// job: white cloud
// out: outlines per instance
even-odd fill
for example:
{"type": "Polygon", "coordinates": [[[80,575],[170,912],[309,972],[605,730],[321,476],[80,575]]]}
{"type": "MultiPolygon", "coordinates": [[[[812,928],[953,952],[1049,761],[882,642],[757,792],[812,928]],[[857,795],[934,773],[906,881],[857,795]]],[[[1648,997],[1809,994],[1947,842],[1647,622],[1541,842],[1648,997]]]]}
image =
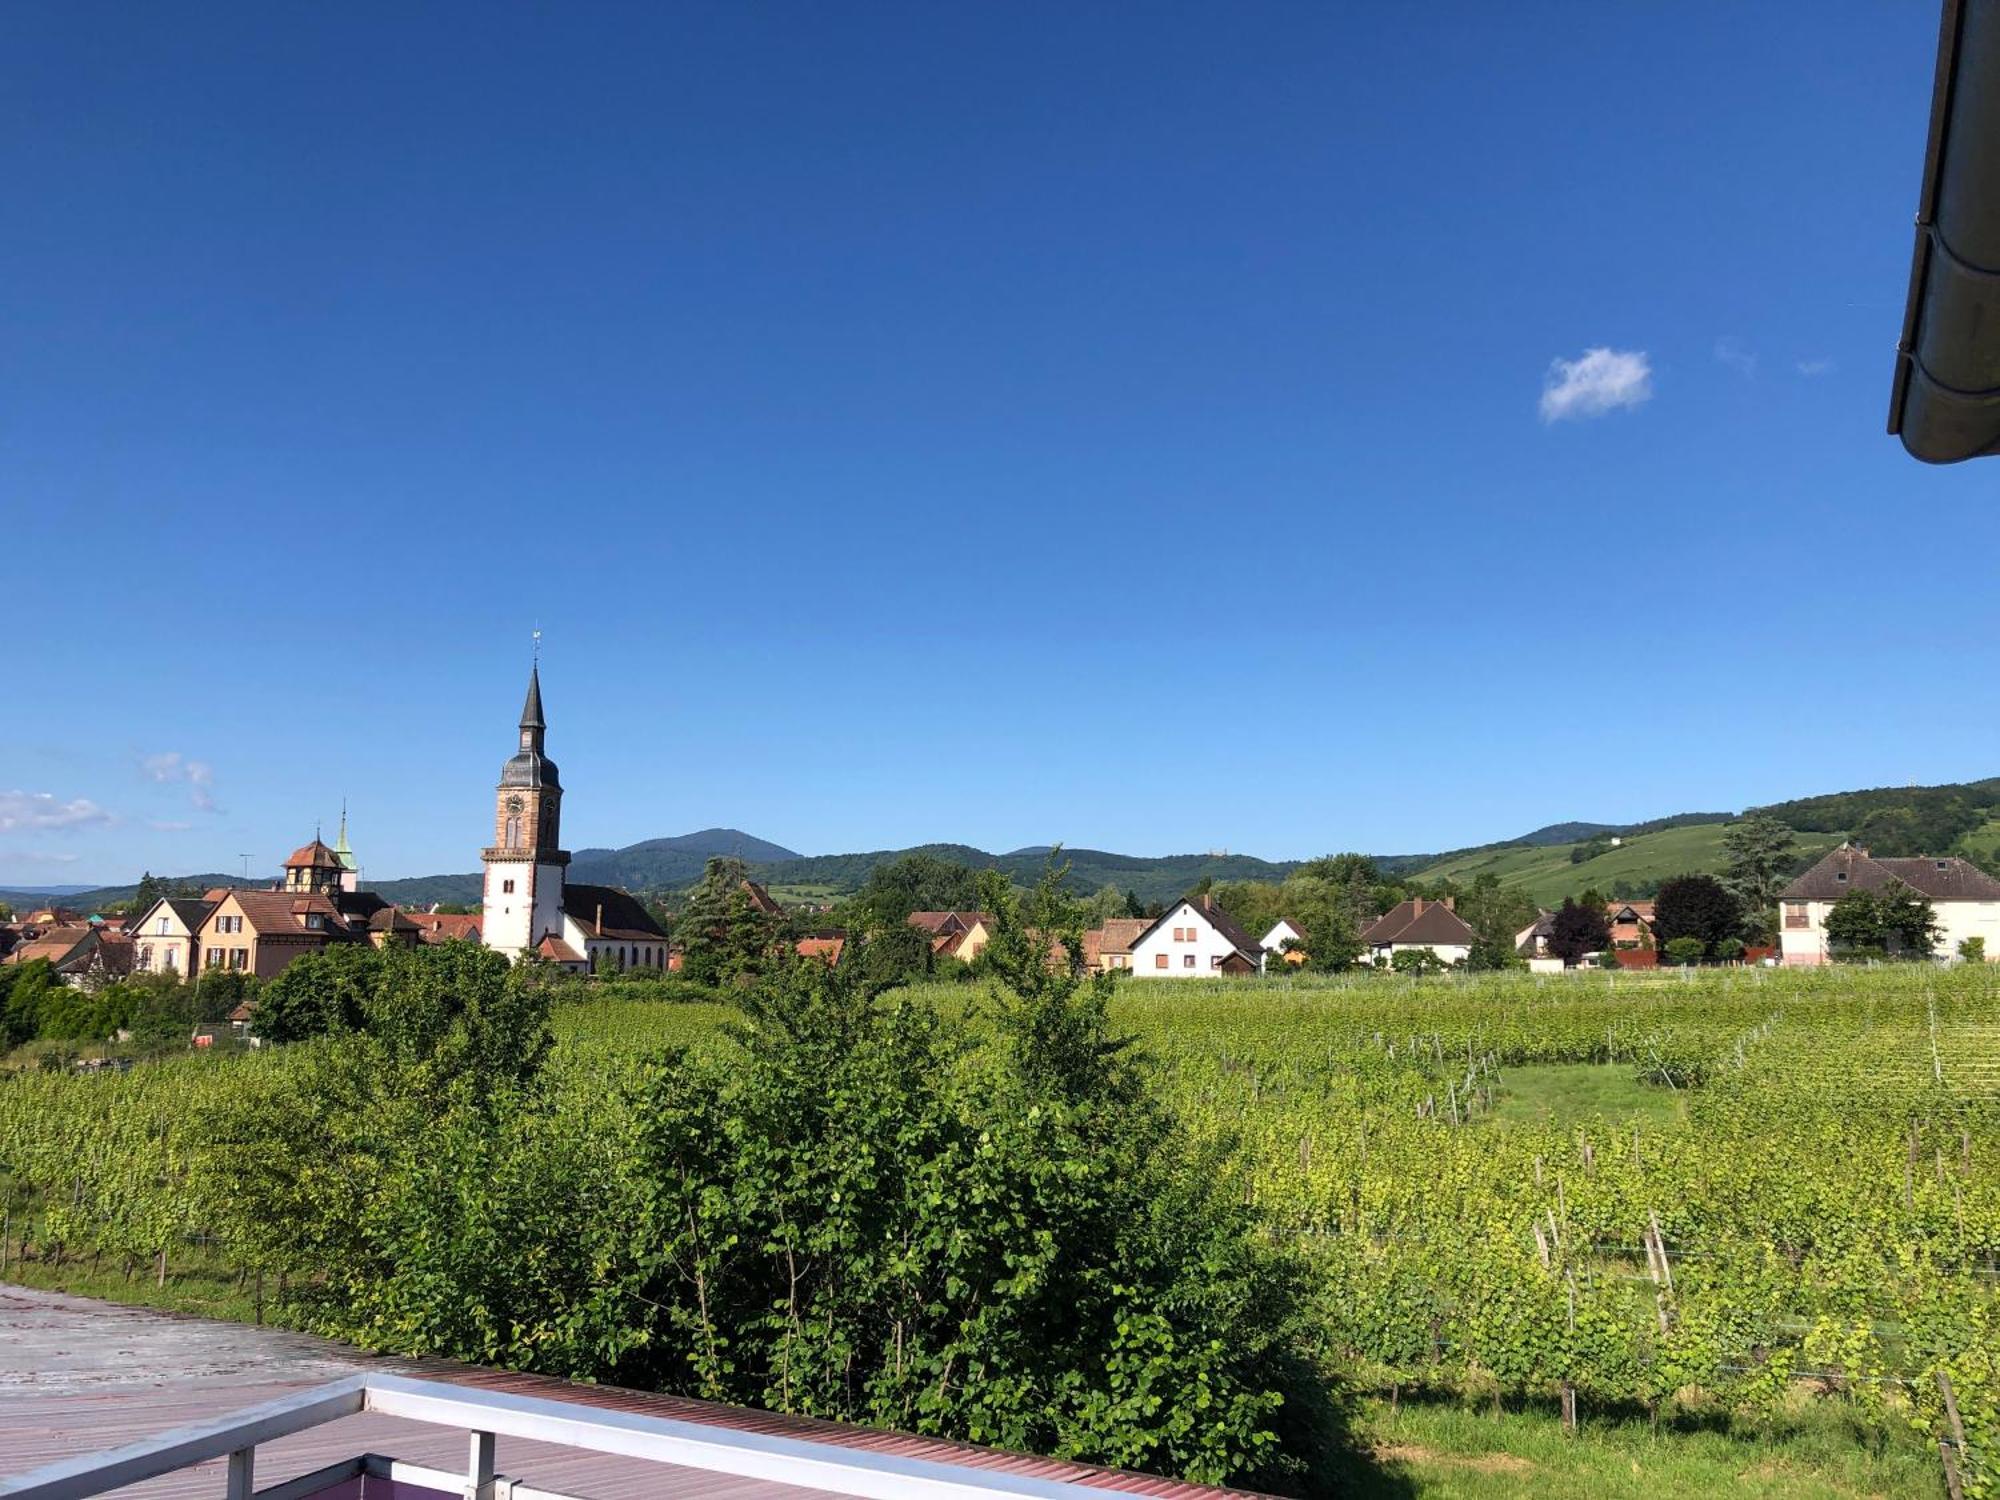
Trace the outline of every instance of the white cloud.
{"type": "Polygon", "coordinates": [[[142,757],[140,763],[141,772],[153,782],[163,784],[184,783],[189,786],[191,803],[202,812],[219,812],[213,793],[213,768],[208,762],[185,757],[178,750],[142,757]]]}
{"type": "Polygon", "coordinates": [[[27,851],[23,850],[0,850],[0,864],[17,866],[52,865],[67,865],[76,862],[80,856],[72,852],[27,851]]]}
{"type": "Polygon", "coordinates": [[[112,822],[110,813],[89,799],[79,798],[59,803],[52,794],[44,792],[31,794],[20,790],[0,792],[0,831],[19,829],[56,830],[112,822]]]}
{"type": "Polygon", "coordinates": [[[1740,340],[1732,336],[1726,336],[1717,340],[1714,347],[1714,358],[1747,379],[1755,377],[1758,361],[1757,355],[1740,340]]]}
{"type": "Polygon", "coordinates": [[[1795,368],[1797,373],[1804,377],[1813,378],[1832,373],[1836,368],[1836,362],[1830,358],[1813,358],[1796,361],[1795,368]]]}
{"type": "Polygon", "coordinates": [[[1587,349],[1577,360],[1554,359],[1546,376],[1539,410],[1544,423],[1576,418],[1598,416],[1620,407],[1636,407],[1651,398],[1650,367],[1645,351],[1619,351],[1602,347],[1587,349]]]}

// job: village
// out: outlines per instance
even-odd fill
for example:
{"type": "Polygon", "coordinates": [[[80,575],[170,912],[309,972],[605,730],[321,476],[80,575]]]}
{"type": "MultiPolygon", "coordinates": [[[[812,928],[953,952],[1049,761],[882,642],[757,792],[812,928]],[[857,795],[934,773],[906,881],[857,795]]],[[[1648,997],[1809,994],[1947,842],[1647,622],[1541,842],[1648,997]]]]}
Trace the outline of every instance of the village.
{"type": "MultiPolygon", "coordinates": [[[[496,790],[493,841],[481,849],[485,898],[474,912],[399,906],[362,887],[344,808],[333,844],[316,836],[284,858],[282,881],[268,888],[216,887],[195,895],[166,895],[125,913],[81,913],[50,905],[0,925],[0,965],[44,964],[61,984],[86,991],[137,977],[275,979],[302,956],[347,944],[381,948],[468,942],[571,975],[677,974],[685,957],[658,911],[640,893],[570,880],[561,836],[564,787],[547,747],[539,662],[531,671],[514,754],[505,761],[496,790]]],[[[1928,906],[1929,949],[1899,956],[2000,960],[2000,881],[1960,856],[1876,858],[1849,841],[1828,852],[1780,890],[1776,941],[1758,946],[1729,937],[1694,957],[1765,966],[1816,967],[1834,960],[1842,899],[1904,891],[1928,906]]],[[[1050,962],[1136,979],[1246,978],[1300,969],[1313,958],[1313,933],[1300,917],[1285,914],[1256,935],[1204,889],[1143,916],[1106,916],[1084,931],[1074,956],[1053,944],[1050,962]]],[[[1651,969],[1674,961],[1673,945],[1657,935],[1657,901],[1611,899],[1566,936],[1561,913],[1544,908],[1512,935],[1510,961],[1536,975],[1651,969]]],[[[1341,943],[1359,969],[1425,975],[1464,970],[1481,938],[1447,895],[1406,897],[1378,915],[1362,915],[1341,943]]],[[[908,914],[936,965],[976,967],[994,935],[995,915],[977,910],[918,910],[908,914]]],[[[789,939],[799,955],[837,966],[855,948],[860,934],[838,929],[814,929],[789,939]]],[[[744,904],[775,923],[793,915],[762,885],[744,875],[737,880],[744,904]]],[[[227,1011],[226,1025],[238,1037],[254,1036],[256,1001],[247,997],[227,1011]]],[[[221,1032],[212,1022],[196,1029],[194,1041],[204,1046],[221,1032]]]]}

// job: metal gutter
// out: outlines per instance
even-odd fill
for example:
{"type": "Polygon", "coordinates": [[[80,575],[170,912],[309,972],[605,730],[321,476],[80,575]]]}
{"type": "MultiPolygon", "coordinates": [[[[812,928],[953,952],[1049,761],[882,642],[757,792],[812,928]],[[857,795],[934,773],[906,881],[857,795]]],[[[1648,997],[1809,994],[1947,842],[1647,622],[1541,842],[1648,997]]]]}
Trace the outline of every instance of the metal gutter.
{"type": "Polygon", "coordinates": [[[2000,452],[2000,0],[1943,0],[1930,122],[1902,335],[1898,347],[1888,426],[1916,459],[1941,464],[2000,452]]]}

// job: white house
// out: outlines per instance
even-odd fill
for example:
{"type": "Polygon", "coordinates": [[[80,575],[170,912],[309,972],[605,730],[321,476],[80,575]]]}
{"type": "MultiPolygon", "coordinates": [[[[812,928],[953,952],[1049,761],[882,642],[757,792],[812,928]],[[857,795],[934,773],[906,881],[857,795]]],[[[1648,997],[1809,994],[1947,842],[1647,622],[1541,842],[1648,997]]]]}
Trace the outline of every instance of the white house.
{"type": "Polygon", "coordinates": [[[1429,949],[1447,965],[1467,960],[1477,935],[1455,912],[1455,899],[1447,897],[1442,900],[1413,899],[1404,901],[1366,928],[1360,936],[1365,956],[1381,965],[1391,963],[1396,952],[1429,949]]]}
{"type": "Polygon", "coordinates": [[[1261,972],[1264,951],[1209,895],[1184,897],[1145,929],[1131,944],[1130,971],[1137,977],[1195,978],[1219,974],[1241,975],[1261,972]]]}
{"type": "Polygon", "coordinates": [[[1830,954],[1825,932],[1825,920],[1837,900],[1855,890],[1879,891],[1898,882],[1930,901],[1939,932],[1936,954],[1951,955],[1966,937],[1983,937],[1988,961],[2000,960],[2000,882],[1959,857],[1877,858],[1852,843],[1839,846],[1780,892],[1780,949],[1785,966],[1814,966],[1829,962],[1830,954]]]}
{"type": "Polygon", "coordinates": [[[1263,937],[1260,945],[1265,952],[1274,955],[1283,954],[1287,941],[1303,948],[1305,941],[1303,932],[1288,919],[1281,918],[1263,937]]]}

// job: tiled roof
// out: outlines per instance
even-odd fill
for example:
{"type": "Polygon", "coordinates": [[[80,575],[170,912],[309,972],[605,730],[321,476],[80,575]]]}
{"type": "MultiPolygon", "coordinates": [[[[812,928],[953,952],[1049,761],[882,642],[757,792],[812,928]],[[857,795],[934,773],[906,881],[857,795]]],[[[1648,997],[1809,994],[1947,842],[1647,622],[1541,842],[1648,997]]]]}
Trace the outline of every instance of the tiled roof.
{"type": "Polygon", "coordinates": [[[1136,940],[1151,925],[1145,918],[1108,918],[1102,924],[1100,930],[1102,934],[1101,952],[1105,954],[1129,954],[1136,940]]]}
{"type": "Polygon", "coordinates": [[[425,941],[440,942],[456,939],[468,939],[476,941],[480,935],[481,915],[416,912],[405,912],[418,928],[425,941]]]}
{"type": "Polygon", "coordinates": [[[283,866],[287,869],[301,867],[341,869],[343,865],[337,853],[317,838],[310,843],[295,850],[286,860],[283,866]]]}
{"type": "Polygon", "coordinates": [[[564,889],[563,904],[565,913],[582,925],[592,937],[664,941],[667,935],[637,898],[622,890],[610,887],[569,883],[564,889]]]}
{"type": "Polygon", "coordinates": [[[1452,909],[1440,901],[1411,899],[1399,904],[1372,924],[1363,932],[1361,940],[1365,946],[1400,945],[1471,945],[1476,939],[1476,934],[1452,909]]]}
{"type": "Polygon", "coordinates": [[[584,958],[565,942],[552,935],[544,937],[535,950],[538,956],[556,962],[578,964],[585,962],[584,958]]]}
{"type": "Polygon", "coordinates": [[[306,895],[277,891],[236,890],[228,893],[249,929],[261,936],[291,933],[330,937],[344,935],[345,929],[341,913],[325,895],[306,895]],[[321,928],[307,928],[305,916],[317,914],[324,920],[321,928]]]}
{"type": "Polygon", "coordinates": [[[20,944],[3,961],[9,964],[24,964],[42,959],[57,968],[78,954],[78,950],[96,937],[95,930],[86,925],[52,927],[37,938],[20,944]]]}
{"type": "Polygon", "coordinates": [[[782,915],[784,909],[769,894],[766,888],[756,882],[745,878],[741,884],[754,909],[767,915],[782,915]]]}
{"type": "Polygon", "coordinates": [[[1794,880],[1780,893],[1781,899],[1834,901],[1853,890],[1878,891],[1897,881],[1933,901],[2000,901],[2000,881],[1957,857],[1872,858],[1864,848],[1843,843],[1794,880]]]}
{"type": "Polygon", "coordinates": [[[840,962],[847,940],[845,935],[834,934],[809,936],[797,940],[796,949],[800,956],[818,958],[831,965],[836,965],[840,962]]]}

